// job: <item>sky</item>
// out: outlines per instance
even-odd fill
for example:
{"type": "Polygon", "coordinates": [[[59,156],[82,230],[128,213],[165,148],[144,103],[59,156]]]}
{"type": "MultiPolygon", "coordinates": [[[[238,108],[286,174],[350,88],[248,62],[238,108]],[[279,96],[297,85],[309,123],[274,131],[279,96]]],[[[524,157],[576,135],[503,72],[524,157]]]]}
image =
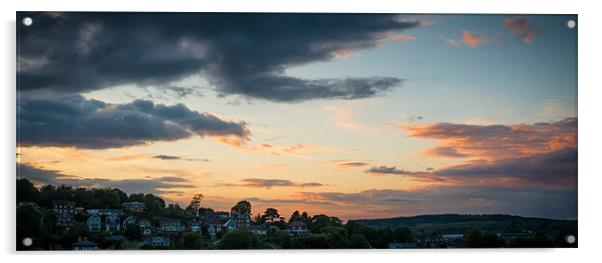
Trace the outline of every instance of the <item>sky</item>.
{"type": "Polygon", "coordinates": [[[203,206],[226,211],[241,199],[251,201],[254,215],[274,206],[287,218],[294,210],[336,216],[344,219],[375,218],[444,213],[495,213],[566,219],[577,219],[577,28],[569,28],[566,21],[578,19],[573,15],[472,15],[164,13],[18,13],[18,19],[32,17],[32,26],[17,25],[17,177],[30,179],[38,185],[63,184],[78,187],[117,187],[129,193],[153,193],[185,207],[196,192],[204,194],[203,206]]]}

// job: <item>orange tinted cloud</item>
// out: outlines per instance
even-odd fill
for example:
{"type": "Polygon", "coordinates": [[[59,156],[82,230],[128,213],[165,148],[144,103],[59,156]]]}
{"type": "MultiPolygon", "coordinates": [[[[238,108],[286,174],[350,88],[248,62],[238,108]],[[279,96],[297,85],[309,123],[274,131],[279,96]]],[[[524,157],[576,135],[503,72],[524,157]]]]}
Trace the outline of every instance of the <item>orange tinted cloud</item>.
{"type": "Polygon", "coordinates": [[[466,44],[472,47],[476,47],[489,41],[487,37],[480,35],[482,36],[477,36],[469,31],[468,30],[464,30],[460,32],[462,36],[462,41],[466,44]]]}
{"type": "Polygon", "coordinates": [[[293,156],[305,154],[313,154],[322,152],[330,150],[328,148],[307,144],[302,144],[302,143],[286,146],[279,146],[270,144],[266,144],[250,145],[246,141],[236,137],[222,137],[217,138],[218,141],[225,144],[247,151],[254,152],[262,152],[277,155],[293,156]]]}
{"type": "Polygon", "coordinates": [[[400,42],[406,42],[411,41],[416,39],[416,37],[411,35],[403,34],[390,34],[388,37],[389,39],[394,40],[400,42]]]}
{"type": "Polygon", "coordinates": [[[401,126],[402,130],[407,131],[410,137],[425,139],[434,139],[440,142],[439,146],[424,153],[433,156],[464,156],[488,160],[492,160],[513,157],[518,157],[554,151],[568,147],[577,147],[577,118],[568,118],[557,122],[528,124],[504,125],[476,125],[443,123],[424,125],[409,125],[401,126]]]}
{"type": "Polygon", "coordinates": [[[522,39],[525,44],[527,45],[531,44],[535,37],[540,33],[535,29],[533,25],[529,24],[525,18],[511,18],[504,20],[504,27],[522,39]]]}
{"type": "Polygon", "coordinates": [[[340,163],[337,165],[337,169],[341,169],[354,168],[363,167],[369,165],[368,163],[364,162],[342,162],[344,163],[340,163]]]}
{"type": "Polygon", "coordinates": [[[109,161],[129,161],[143,159],[147,159],[153,156],[153,154],[148,154],[145,153],[141,154],[125,155],[121,156],[113,157],[106,159],[109,161]]]}

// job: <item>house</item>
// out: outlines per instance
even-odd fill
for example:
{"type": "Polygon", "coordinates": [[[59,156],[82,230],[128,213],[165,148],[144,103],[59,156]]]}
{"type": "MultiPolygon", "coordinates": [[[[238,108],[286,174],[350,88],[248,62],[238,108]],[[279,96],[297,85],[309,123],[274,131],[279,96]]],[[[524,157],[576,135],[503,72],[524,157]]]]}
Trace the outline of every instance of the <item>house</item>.
{"type": "Polygon", "coordinates": [[[134,217],[132,216],[128,216],[127,218],[123,220],[122,225],[122,229],[126,230],[128,226],[128,225],[132,225],[136,223],[136,221],[134,217]]]}
{"type": "Polygon", "coordinates": [[[100,216],[95,214],[95,215],[90,216],[87,220],[87,225],[89,232],[96,233],[101,231],[102,227],[101,217],[100,216]]]}
{"type": "Polygon", "coordinates": [[[126,211],[136,213],[143,213],[144,211],[144,203],[142,202],[124,202],[123,205],[123,207],[126,211]]]}
{"type": "Polygon", "coordinates": [[[268,235],[265,227],[260,225],[252,225],[248,227],[246,230],[255,235],[262,236],[268,235]]]}
{"type": "Polygon", "coordinates": [[[215,236],[223,231],[223,227],[224,221],[216,216],[213,216],[206,220],[205,222],[208,228],[208,234],[209,234],[211,238],[215,238],[215,236]]]}
{"type": "Polygon", "coordinates": [[[40,207],[37,203],[33,202],[18,202],[17,206],[19,207],[23,207],[27,206],[31,207],[35,209],[39,209],[40,207]]]}
{"type": "Polygon", "coordinates": [[[202,226],[201,222],[200,222],[196,220],[192,220],[190,223],[190,230],[193,232],[201,232],[202,230],[202,226]]]}
{"type": "Polygon", "coordinates": [[[105,227],[106,231],[119,231],[121,228],[120,220],[119,216],[114,214],[110,214],[105,217],[105,227]]]}
{"type": "Polygon", "coordinates": [[[71,201],[63,200],[54,200],[52,203],[53,208],[56,218],[56,225],[60,227],[65,227],[63,228],[69,229],[74,223],[73,217],[75,213],[75,203],[71,201]]]}
{"type": "Polygon", "coordinates": [[[234,219],[228,219],[223,225],[227,232],[230,232],[237,229],[237,225],[234,219]]]}
{"type": "Polygon", "coordinates": [[[105,216],[114,215],[121,216],[124,214],[122,210],[116,209],[88,209],[87,212],[88,215],[92,215],[96,214],[100,216],[105,216]]]}
{"type": "Polygon", "coordinates": [[[214,216],[220,219],[225,220],[229,219],[230,217],[230,216],[229,212],[225,211],[216,211],[214,214],[214,216]]]}
{"type": "Polygon", "coordinates": [[[143,218],[138,220],[138,224],[141,230],[141,233],[144,235],[148,235],[152,234],[152,224],[150,220],[145,218],[143,218]]]}
{"type": "Polygon", "coordinates": [[[233,221],[233,222],[236,226],[236,228],[245,228],[249,227],[251,222],[251,218],[249,214],[247,213],[232,213],[229,220],[233,221]]]}
{"type": "Polygon", "coordinates": [[[158,248],[165,247],[163,248],[170,247],[171,243],[170,239],[168,237],[158,236],[151,236],[153,237],[149,237],[145,238],[145,244],[154,248],[158,248]]]}
{"type": "Polygon", "coordinates": [[[160,229],[165,233],[179,233],[183,231],[185,227],[179,219],[166,218],[160,220],[160,229]]]}
{"type": "Polygon", "coordinates": [[[95,250],[99,249],[98,245],[94,242],[86,240],[81,240],[77,242],[73,244],[72,243],[73,250],[95,250]]]}
{"type": "Polygon", "coordinates": [[[443,234],[442,237],[443,240],[448,241],[446,242],[453,241],[461,240],[465,237],[464,236],[463,234],[443,234]]]}
{"type": "Polygon", "coordinates": [[[288,225],[288,233],[291,235],[301,235],[305,234],[309,232],[309,229],[305,223],[300,221],[294,221],[288,225]]]}
{"type": "Polygon", "coordinates": [[[388,243],[388,248],[391,249],[413,249],[417,247],[417,244],[415,243],[401,243],[391,242],[393,243],[388,243]]]}
{"type": "Polygon", "coordinates": [[[120,242],[125,240],[125,237],[122,235],[112,235],[105,237],[105,241],[108,242],[120,242]]]}

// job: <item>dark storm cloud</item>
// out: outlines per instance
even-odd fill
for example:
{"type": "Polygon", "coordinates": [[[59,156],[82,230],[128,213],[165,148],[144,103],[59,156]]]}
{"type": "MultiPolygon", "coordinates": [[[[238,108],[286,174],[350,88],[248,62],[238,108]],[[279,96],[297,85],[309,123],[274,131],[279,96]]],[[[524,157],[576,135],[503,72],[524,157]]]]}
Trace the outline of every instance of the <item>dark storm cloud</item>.
{"type": "Polygon", "coordinates": [[[137,145],[158,141],[171,141],[196,136],[234,136],[245,139],[250,135],[245,122],[225,121],[211,114],[192,111],[182,104],[168,106],[143,100],[138,100],[125,104],[109,104],[96,100],[88,100],[79,95],[52,100],[32,100],[20,99],[17,104],[18,116],[17,124],[19,145],[24,146],[34,145],[43,146],[71,146],[79,148],[113,148],[137,145]]]}
{"type": "Polygon", "coordinates": [[[576,188],[577,176],[578,153],[576,148],[565,148],[560,150],[548,153],[534,155],[526,157],[504,159],[491,163],[481,163],[477,162],[465,165],[459,165],[434,172],[436,175],[445,178],[466,180],[475,179],[473,180],[503,178],[509,180],[508,183],[514,183],[534,186],[541,185],[549,185],[570,188],[576,188]]]}
{"type": "Polygon", "coordinates": [[[438,183],[445,182],[467,185],[499,185],[499,184],[538,188],[563,188],[572,189],[576,188],[577,176],[578,153],[576,148],[563,148],[561,150],[521,157],[500,159],[495,161],[488,161],[478,160],[470,161],[464,164],[452,166],[437,170],[428,170],[424,172],[416,171],[409,171],[386,166],[376,166],[364,171],[365,173],[375,175],[386,175],[388,174],[410,176],[413,180],[438,183]]]}
{"type": "Polygon", "coordinates": [[[348,54],[377,46],[387,39],[393,39],[400,31],[419,26],[419,21],[406,21],[397,15],[379,14],[275,14],[115,13],[63,13],[55,16],[44,13],[19,13],[17,17],[31,16],[37,22],[29,28],[19,27],[18,33],[19,41],[18,69],[19,89],[26,96],[42,92],[60,94],[71,94],[100,89],[118,84],[161,85],[197,74],[205,76],[222,96],[237,94],[252,98],[285,102],[293,102],[314,99],[353,99],[370,97],[389,90],[403,81],[397,78],[377,76],[361,78],[321,79],[304,79],[288,76],[283,73],[290,67],[329,60],[343,53],[348,54]]]}
{"type": "Polygon", "coordinates": [[[168,176],[156,178],[140,179],[132,179],[114,180],[102,178],[86,178],[64,174],[59,171],[47,170],[39,168],[26,164],[17,164],[17,178],[26,178],[38,184],[64,185],[76,187],[97,188],[105,188],[109,187],[118,188],[128,193],[160,193],[167,189],[194,188],[190,181],[184,178],[168,176]]]}

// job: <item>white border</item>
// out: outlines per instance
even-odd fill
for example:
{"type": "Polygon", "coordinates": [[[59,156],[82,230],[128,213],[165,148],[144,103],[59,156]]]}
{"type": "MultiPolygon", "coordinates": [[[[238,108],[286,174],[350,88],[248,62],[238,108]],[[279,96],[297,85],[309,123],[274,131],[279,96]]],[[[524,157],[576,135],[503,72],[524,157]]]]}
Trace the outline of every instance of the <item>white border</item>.
{"type": "Polygon", "coordinates": [[[164,1],[83,1],[69,0],[35,1],[28,0],[12,1],[1,1],[2,59],[0,74],[4,83],[1,96],[3,121],[1,141],[2,183],[1,229],[0,246],[3,262],[22,261],[101,262],[105,263],[110,257],[136,255],[125,259],[141,262],[162,262],[180,260],[214,262],[244,261],[303,262],[364,262],[369,260],[373,262],[427,262],[434,261],[457,262],[508,262],[512,260],[520,262],[578,262],[595,261],[599,256],[596,252],[602,244],[598,241],[602,238],[599,221],[602,220],[600,201],[601,174],[597,165],[602,132],[600,112],[601,86],[597,78],[600,73],[600,48],[602,44],[600,38],[600,10],[594,1],[571,1],[551,0],[539,1],[501,0],[497,1],[479,0],[426,0],[409,3],[381,0],[358,1],[354,0],[334,1],[300,1],[271,0],[267,1],[224,0],[213,2],[174,0],[164,1]],[[400,13],[501,13],[578,14],[579,44],[579,88],[578,92],[579,122],[579,249],[499,250],[429,250],[407,251],[216,251],[190,252],[102,252],[92,255],[84,253],[15,253],[14,231],[15,126],[15,14],[16,10],[27,11],[171,11],[198,12],[220,11],[229,12],[367,12],[400,13]]]}

